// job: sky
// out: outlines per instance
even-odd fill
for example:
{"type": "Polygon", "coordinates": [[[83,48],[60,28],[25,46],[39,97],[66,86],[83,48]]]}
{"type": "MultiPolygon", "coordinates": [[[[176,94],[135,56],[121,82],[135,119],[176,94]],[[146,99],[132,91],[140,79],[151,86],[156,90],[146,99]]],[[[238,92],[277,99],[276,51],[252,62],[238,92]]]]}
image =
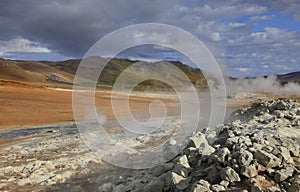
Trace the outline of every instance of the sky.
{"type": "MultiPolygon", "coordinates": [[[[160,23],[172,25],[179,27],[189,32],[205,43],[214,56],[226,75],[247,77],[274,74],[283,74],[300,70],[300,0],[285,0],[277,1],[267,0],[263,1],[253,0],[184,0],[124,0],[120,1],[90,0],[83,1],[79,0],[29,0],[25,1],[19,0],[0,0],[0,57],[11,59],[36,60],[64,60],[74,58],[82,58],[90,47],[104,36],[122,27],[142,23],[160,23]]],[[[153,45],[133,48],[120,54],[119,57],[152,61],[157,60],[177,60],[186,62],[183,56],[172,50],[153,45]]]]}

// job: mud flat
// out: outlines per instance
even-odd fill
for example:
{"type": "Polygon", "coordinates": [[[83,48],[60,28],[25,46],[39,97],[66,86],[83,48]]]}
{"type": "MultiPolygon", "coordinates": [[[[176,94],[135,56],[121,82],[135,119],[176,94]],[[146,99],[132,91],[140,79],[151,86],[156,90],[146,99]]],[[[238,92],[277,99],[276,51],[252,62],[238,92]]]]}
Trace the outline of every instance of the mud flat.
{"type": "MultiPolygon", "coordinates": [[[[231,121],[220,126],[222,130],[215,141],[208,130],[205,135],[199,132],[190,138],[194,144],[189,145],[180,155],[166,164],[148,170],[134,170],[115,167],[103,161],[93,153],[85,144],[80,136],[74,123],[65,123],[50,125],[4,129],[0,131],[1,148],[0,153],[0,191],[122,191],[126,190],[133,191],[143,190],[148,191],[178,191],[183,190],[192,191],[198,188],[202,188],[208,191],[237,190],[268,190],[297,191],[299,184],[299,132],[299,104],[291,101],[265,101],[271,99],[260,96],[249,96],[248,102],[242,102],[242,98],[238,97],[229,100],[232,109],[242,105],[248,108],[235,111],[231,117],[231,121]],[[201,143],[205,144],[209,150],[204,153],[201,143]],[[245,169],[248,159],[251,170],[245,169]],[[268,163],[276,163],[278,159],[278,163],[269,167],[268,163]],[[264,157],[273,157],[266,161],[264,157]],[[214,169],[213,176],[208,176],[214,169]],[[238,105],[233,101],[241,101],[238,105]],[[259,102],[253,101],[261,98],[259,102]],[[260,154],[254,153],[260,150],[260,154]],[[268,183],[262,183],[265,179],[268,183]],[[246,154],[245,159],[242,154],[246,154]],[[272,138],[276,138],[275,142],[272,138]]],[[[155,143],[149,135],[141,137],[119,137],[125,143],[134,147],[147,147],[155,143]]],[[[114,121],[109,120],[107,132],[112,135],[123,134],[114,121]]],[[[159,133],[160,137],[166,139],[172,132],[164,131],[159,133]]]]}

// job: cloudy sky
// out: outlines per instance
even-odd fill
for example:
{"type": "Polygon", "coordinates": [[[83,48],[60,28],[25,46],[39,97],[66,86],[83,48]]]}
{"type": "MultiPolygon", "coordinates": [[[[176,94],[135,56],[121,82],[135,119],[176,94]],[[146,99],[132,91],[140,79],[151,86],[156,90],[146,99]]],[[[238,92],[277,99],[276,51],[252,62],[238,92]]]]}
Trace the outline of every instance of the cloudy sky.
{"type": "MultiPolygon", "coordinates": [[[[278,1],[266,0],[262,1],[254,0],[230,0],[226,1],[216,0],[187,0],[183,1],[175,0],[124,0],[120,1],[90,0],[83,1],[79,0],[29,0],[25,1],[19,0],[0,0],[0,57],[16,59],[35,60],[62,60],[72,58],[81,58],[94,43],[110,32],[129,25],[148,22],[162,23],[176,26],[188,31],[205,43],[227,74],[235,76],[249,76],[284,73],[296,71],[300,71],[300,0],[284,0],[278,1]]],[[[163,49],[152,46],[150,51],[148,46],[125,52],[119,56],[131,58],[181,60],[180,56],[175,52],[167,49],[163,49]]]]}

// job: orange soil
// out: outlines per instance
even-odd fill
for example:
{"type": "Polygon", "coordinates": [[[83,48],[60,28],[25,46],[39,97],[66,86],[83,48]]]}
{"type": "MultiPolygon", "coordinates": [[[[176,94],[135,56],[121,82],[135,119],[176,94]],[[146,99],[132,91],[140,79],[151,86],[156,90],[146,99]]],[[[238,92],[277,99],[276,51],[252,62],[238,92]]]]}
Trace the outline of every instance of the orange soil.
{"type": "MultiPolygon", "coordinates": [[[[40,86],[34,86],[10,82],[0,82],[0,129],[6,129],[16,127],[25,127],[39,125],[44,125],[74,121],[72,106],[72,92],[68,91],[60,91],[47,89],[40,86]]],[[[114,118],[111,107],[110,92],[104,93],[96,93],[96,103],[98,112],[105,115],[109,119],[114,118]]],[[[132,111],[137,114],[146,113],[147,116],[149,103],[154,100],[152,98],[138,97],[132,97],[130,101],[130,106],[132,111]]],[[[168,109],[170,108],[171,114],[175,114],[178,110],[178,105],[169,99],[164,99],[168,109]]]]}

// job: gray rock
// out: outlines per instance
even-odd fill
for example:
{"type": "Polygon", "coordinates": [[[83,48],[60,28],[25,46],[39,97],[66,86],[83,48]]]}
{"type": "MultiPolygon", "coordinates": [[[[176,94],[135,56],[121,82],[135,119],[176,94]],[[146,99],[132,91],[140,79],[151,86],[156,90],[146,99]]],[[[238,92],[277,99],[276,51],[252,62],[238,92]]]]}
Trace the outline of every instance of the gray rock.
{"type": "Polygon", "coordinates": [[[283,160],[289,163],[292,163],[293,161],[293,159],[291,157],[290,152],[287,148],[283,147],[279,147],[280,153],[280,154],[283,158],[283,160]]]}
{"type": "Polygon", "coordinates": [[[164,153],[164,159],[169,160],[170,160],[175,157],[178,153],[177,147],[176,146],[176,142],[177,144],[176,140],[172,139],[169,140],[169,141],[165,143],[163,147],[164,153]]]}
{"type": "Polygon", "coordinates": [[[186,189],[190,186],[190,182],[192,179],[193,178],[189,177],[185,179],[180,181],[176,186],[177,189],[182,191],[186,189]]]}
{"type": "Polygon", "coordinates": [[[268,187],[266,191],[267,192],[281,192],[280,188],[273,186],[269,187],[268,187]]]}
{"type": "Polygon", "coordinates": [[[187,147],[189,148],[185,149],[183,153],[187,155],[188,160],[191,165],[195,164],[196,161],[197,163],[197,158],[199,155],[199,153],[197,149],[193,147],[187,147]]]}
{"type": "Polygon", "coordinates": [[[183,155],[179,157],[177,161],[177,164],[179,164],[187,168],[190,168],[189,162],[187,156],[185,155],[183,155]]]}
{"type": "Polygon", "coordinates": [[[98,187],[98,191],[101,192],[109,192],[113,191],[114,185],[111,183],[107,183],[103,184],[103,185],[98,187]]]}
{"type": "Polygon", "coordinates": [[[300,184],[300,175],[297,175],[292,178],[290,180],[291,183],[293,184],[297,183],[295,184],[300,184]]]}
{"type": "Polygon", "coordinates": [[[293,167],[289,166],[288,166],[284,168],[274,172],[274,180],[277,182],[281,182],[287,179],[287,178],[292,176],[294,171],[293,167]]]}
{"type": "Polygon", "coordinates": [[[251,185],[251,192],[263,192],[263,190],[255,183],[251,185]]]}
{"type": "Polygon", "coordinates": [[[274,148],[268,145],[267,145],[263,147],[262,146],[262,150],[266,151],[268,153],[273,153],[271,152],[275,149],[274,148]]]}
{"type": "Polygon", "coordinates": [[[224,186],[225,188],[230,184],[229,181],[224,180],[220,182],[220,185],[224,186]]]}
{"type": "Polygon", "coordinates": [[[215,162],[220,163],[224,163],[224,164],[226,163],[228,159],[230,154],[230,150],[226,147],[222,148],[215,149],[217,150],[211,155],[211,159],[215,162]]]}
{"type": "Polygon", "coordinates": [[[163,174],[164,173],[168,172],[170,170],[174,167],[174,164],[172,163],[167,163],[165,164],[156,166],[152,171],[152,175],[156,177],[157,177],[163,174]]]}
{"type": "Polygon", "coordinates": [[[270,153],[268,153],[262,150],[259,150],[254,153],[254,158],[261,164],[267,167],[276,167],[280,165],[281,163],[281,159],[277,157],[270,153]]]}
{"type": "Polygon", "coordinates": [[[225,146],[230,147],[234,146],[233,145],[238,143],[239,138],[237,135],[236,137],[232,137],[227,139],[225,145],[225,146]]]}
{"type": "Polygon", "coordinates": [[[208,142],[208,144],[211,144],[209,145],[213,144],[216,139],[217,133],[216,131],[209,129],[205,132],[205,136],[208,142]]]}
{"type": "Polygon", "coordinates": [[[170,176],[169,180],[167,180],[167,183],[171,186],[175,186],[177,189],[182,190],[186,189],[189,185],[190,180],[191,182],[191,177],[187,178],[185,178],[182,176],[176,173],[172,172],[170,176]]]}
{"type": "Polygon", "coordinates": [[[238,140],[238,143],[242,144],[243,142],[246,146],[250,147],[248,146],[252,146],[252,142],[250,138],[247,136],[240,136],[238,140]]]}
{"type": "Polygon", "coordinates": [[[211,183],[216,184],[214,183],[219,183],[220,181],[220,173],[219,169],[217,169],[215,165],[213,165],[209,167],[204,170],[204,171],[206,174],[206,179],[211,183]]]}
{"type": "Polygon", "coordinates": [[[239,162],[238,160],[240,167],[241,167],[250,166],[248,165],[252,162],[253,158],[253,157],[252,153],[249,152],[245,150],[243,150],[240,155],[239,158],[239,162]]]}
{"type": "Polygon", "coordinates": [[[193,184],[191,191],[194,192],[211,192],[210,188],[210,184],[206,181],[202,179],[197,182],[193,184]]]}
{"type": "Polygon", "coordinates": [[[146,192],[162,192],[165,184],[166,183],[162,180],[159,179],[155,179],[153,180],[145,186],[143,191],[146,192]]]}
{"type": "Polygon", "coordinates": [[[224,186],[216,184],[215,184],[211,186],[210,189],[215,192],[221,192],[226,190],[224,186]]]}
{"type": "Polygon", "coordinates": [[[172,171],[178,174],[179,175],[180,175],[186,178],[187,176],[188,178],[189,171],[186,166],[184,166],[180,164],[176,164],[173,170],[172,171]]]}
{"type": "Polygon", "coordinates": [[[258,172],[255,166],[256,165],[251,165],[243,167],[242,166],[240,173],[241,171],[241,174],[249,178],[256,177],[254,176],[258,175],[258,172]]]}
{"type": "Polygon", "coordinates": [[[235,170],[230,167],[225,167],[227,168],[223,168],[220,173],[220,176],[222,180],[226,180],[230,182],[230,183],[237,182],[241,181],[241,180],[238,174],[235,170]]]}
{"type": "Polygon", "coordinates": [[[289,187],[287,191],[290,192],[299,192],[300,190],[300,184],[295,183],[293,184],[289,187]]]}
{"type": "Polygon", "coordinates": [[[207,141],[204,134],[198,131],[199,132],[194,133],[193,136],[190,137],[190,144],[189,142],[188,147],[193,147],[198,149],[203,143],[205,145],[209,143],[207,141]]]}
{"type": "MultiPolygon", "coordinates": [[[[123,184],[118,184],[120,185],[115,186],[113,190],[113,192],[123,192],[125,187],[123,184]]],[[[99,192],[101,192],[100,190],[99,192]]]]}
{"type": "Polygon", "coordinates": [[[196,132],[190,139],[191,140],[189,144],[188,143],[188,147],[193,147],[198,149],[199,154],[202,154],[203,156],[207,156],[214,152],[214,148],[210,146],[208,142],[205,137],[205,135],[200,132],[196,132]]]}

